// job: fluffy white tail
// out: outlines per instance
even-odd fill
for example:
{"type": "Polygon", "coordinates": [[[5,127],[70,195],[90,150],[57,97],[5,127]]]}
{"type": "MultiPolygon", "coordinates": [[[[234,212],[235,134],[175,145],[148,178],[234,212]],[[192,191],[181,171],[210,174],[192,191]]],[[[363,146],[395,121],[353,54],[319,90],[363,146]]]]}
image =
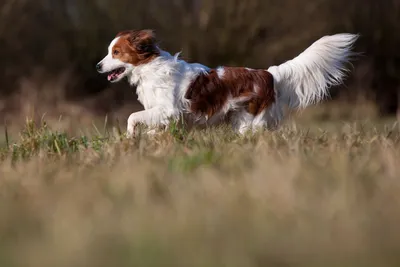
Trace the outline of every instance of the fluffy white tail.
{"type": "Polygon", "coordinates": [[[330,86],[341,84],[346,75],[349,70],[345,66],[355,54],[351,51],[354,43],[357,39],[358,35],[344,33],[329,36],[325,36],[315,42],[297,57],[278,66],[271,66],[268,70],[274,77],[275,87],[278,92],[280,100],[282,100],[291,108],[304,108],[309,105],[317,103],[329,95],[328,90],[330,86]]]}

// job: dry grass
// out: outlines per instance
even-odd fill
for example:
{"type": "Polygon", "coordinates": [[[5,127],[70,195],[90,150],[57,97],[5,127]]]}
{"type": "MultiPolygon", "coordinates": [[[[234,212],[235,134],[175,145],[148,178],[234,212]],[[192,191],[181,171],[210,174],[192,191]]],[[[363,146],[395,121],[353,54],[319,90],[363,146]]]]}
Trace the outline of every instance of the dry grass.
{"type": "Polygon", "coordinates": [[[140,136],[132,141],[121,137],[118,129],[97,127],[90,136],[73,136],[29,123],[16,143],[3,148],[1,153],[0,176],[0,267],[21,266],[86,266],[185,266],[213,267],[294,266],[398,266],[400,243],[400,179],[400,132],[397,124],[385,123],[381,126],[371,122],[358,122],[353,124],[314,122],[311,127],[289,123],[281,131],[240,138],[223,128],[187,133],[172,127],[163,135],[152,137],[140,136]]]}

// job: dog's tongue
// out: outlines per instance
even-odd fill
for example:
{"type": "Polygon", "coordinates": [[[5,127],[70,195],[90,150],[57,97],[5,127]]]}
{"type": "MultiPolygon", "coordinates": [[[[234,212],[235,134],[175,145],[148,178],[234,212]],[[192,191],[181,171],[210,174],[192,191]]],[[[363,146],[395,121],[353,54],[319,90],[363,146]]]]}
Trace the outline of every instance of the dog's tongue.
{"type": "Polygon", "coordinates": [[[109,74],[107,78],[108,78],[108,81],[110,81],[116,77],[118,75],[116,73],[112,73],[110,74],[109,74]]]}

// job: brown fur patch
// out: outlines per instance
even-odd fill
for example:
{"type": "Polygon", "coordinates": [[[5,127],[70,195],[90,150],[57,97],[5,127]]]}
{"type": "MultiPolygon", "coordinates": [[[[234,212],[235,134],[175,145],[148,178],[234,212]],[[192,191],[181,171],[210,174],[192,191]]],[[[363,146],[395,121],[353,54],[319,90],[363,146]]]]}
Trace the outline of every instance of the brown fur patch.
{"type": "Polygon", "coordinates": [[[229,97],[240,99],[244,98],[242,105],[248,113],[255,115],[260,114],[263,110],[271,105],[275,100],[275,95],[272,74],[264,70],[249,70],[244,68],[232,67],[224,67],[222,78],[218,74],[218,69],[211,69],[208,73],[200,74],[190,85],[185,97],[190,100],[190,108],[192,112],[201,114],[210,117],[220,111],[227,102],[229,97]]]}
{"type": "Polygon", "coordinates": [[[159,55],[160,53],[156,46],[156,41],[154,33],[152,30],[130,30],[118,33],[116,37],[119,37],[119,39],[113,47],[112,50],[112,57],[118,59],[122,61],[136,66],[139,65],[144,64],[149,62],[159,55]]]}

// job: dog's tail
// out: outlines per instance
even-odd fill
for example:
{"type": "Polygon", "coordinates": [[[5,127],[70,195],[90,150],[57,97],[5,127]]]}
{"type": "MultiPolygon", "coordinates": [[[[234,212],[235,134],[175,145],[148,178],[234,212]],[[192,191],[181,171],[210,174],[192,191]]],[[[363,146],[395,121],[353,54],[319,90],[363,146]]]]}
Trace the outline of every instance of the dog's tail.
{"type": "Polygon", "coordinates": [[[319,102],[329,95],[328,89],[332,86],[341,84],[346,75],[349,70],[345,66],[355,54],[352,50],[354,44],[359,36],[354,34],[343,33],[329,36],[325,36],[315,42],[298,56],[278,66],[272,66],[267,70],[274,76],[274,82],[278,95],[279,99],[284,101],[290,108],[304,108],[308,106],[319,102]]]}

